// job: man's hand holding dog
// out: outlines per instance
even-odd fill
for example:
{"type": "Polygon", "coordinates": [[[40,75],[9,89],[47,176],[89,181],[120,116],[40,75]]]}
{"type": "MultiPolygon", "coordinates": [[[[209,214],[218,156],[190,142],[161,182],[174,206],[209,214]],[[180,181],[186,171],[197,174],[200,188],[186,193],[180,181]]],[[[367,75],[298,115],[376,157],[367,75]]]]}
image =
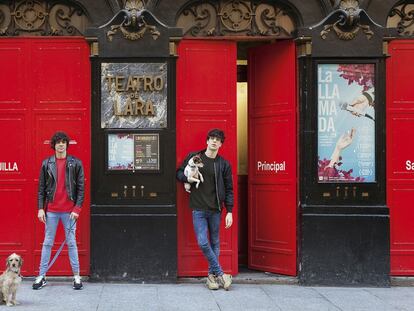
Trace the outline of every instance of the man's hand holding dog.
{"type": "Polygon", "coordinates": [[[44,209],[39,209],[38,212],[38,218],[41,222],[46,223],[46,217],[44,209]]]}
{"type": "Polygon", "coordinates": [[[227,229],[231,227],[232,226],[233,220],[232,213],[227,213],[225,220],[225,228],[227,229]]]}

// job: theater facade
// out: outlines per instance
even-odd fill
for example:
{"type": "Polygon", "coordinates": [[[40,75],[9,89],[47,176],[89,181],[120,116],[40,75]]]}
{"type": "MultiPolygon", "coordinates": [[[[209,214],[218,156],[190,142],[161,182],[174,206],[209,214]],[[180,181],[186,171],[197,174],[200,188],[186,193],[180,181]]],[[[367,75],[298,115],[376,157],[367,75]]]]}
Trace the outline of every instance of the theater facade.
{"type": "MultiPolygon", "coordinates": [[[[51,154],[49,139],[56,130],[64,130],[70,137],[69,152],[83,160],[86,174],[86,197],[77,229],[81,274],[97,281],[124,280],[130,282],[174,282],[180,277],[207,275],[207,266],[194,238],[187,194],[175,178],[175,171],[188,152],[205,149],[205,134],[212,128],[222,128],[227,136],[220,153],[232,163],[235,198],[235,225],[221,232],[221,261],[227,273],[237,274],[240,267],[290,276],[304,285],[352,285],[389,286],[393,276],[414,276],[414,148],[411,142],[414,135],[414,34],[413,1],[377,0],[191,0],[120,0],[92,1],[0,0],[0,202],[0,257],[4,259],[13,251],[22,255],[25,261],[23,276],[38,274],[44,227],[36,218],[38,176],[42,159],[51,154]]],[[[66,249],[48,274],[58,276],[71,275],[66,249]]],[[[56,235],[57,247],[64,239],[63,230],[56,235]]]]}

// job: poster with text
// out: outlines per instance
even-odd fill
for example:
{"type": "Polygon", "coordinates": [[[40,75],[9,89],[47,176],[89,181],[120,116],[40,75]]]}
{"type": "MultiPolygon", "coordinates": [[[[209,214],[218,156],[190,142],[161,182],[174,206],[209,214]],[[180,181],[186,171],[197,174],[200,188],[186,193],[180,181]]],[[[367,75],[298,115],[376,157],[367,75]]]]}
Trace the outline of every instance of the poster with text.
{"type": "Polygon", "coordinates": [[[318,183],[325,183],[353,183],[358,182],[362,183],[375,182],[375,80],[375,64],[318,64],[318,71],[318,183]]]}
{"type": "Polygon", "coordinates": [[[132,134],[108,134],[108,170],[116,171],[121,170],[133,170],[134,166],[134,138],[132,134]]]}
{"type": "Polygon", "coordinates": [[[135,169],[140,170],[159,170],[159,134],[134,134],[135,165],[135,169]]]}

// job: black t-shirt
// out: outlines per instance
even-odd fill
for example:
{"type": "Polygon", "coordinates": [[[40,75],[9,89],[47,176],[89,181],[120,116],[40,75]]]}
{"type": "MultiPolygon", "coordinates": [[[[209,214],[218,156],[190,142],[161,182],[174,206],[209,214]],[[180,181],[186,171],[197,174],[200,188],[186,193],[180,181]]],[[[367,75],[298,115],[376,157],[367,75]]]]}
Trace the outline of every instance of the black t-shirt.
{"type": "Polygon", "coordinates": [[[202,152],[201,157],[204,167],[198,169],[204,178],[204,182],[200,182],[198,190],[195,188],[194,183],[191,189],[190,200],[190,208],[194,210],[219,210],[219,205],[217,199],[215,180],[214,165],[215,159],[208,157],[202,152]]]}

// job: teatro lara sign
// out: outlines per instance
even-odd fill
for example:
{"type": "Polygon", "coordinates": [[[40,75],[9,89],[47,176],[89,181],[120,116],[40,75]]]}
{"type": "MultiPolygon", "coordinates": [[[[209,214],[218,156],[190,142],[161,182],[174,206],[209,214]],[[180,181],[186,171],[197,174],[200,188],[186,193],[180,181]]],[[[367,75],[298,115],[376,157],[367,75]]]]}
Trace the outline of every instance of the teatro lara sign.
{"type": "Polygon", "coordinates": [[[101,128],[163,128],[167,127],[167,63],[101,63],[101,128]]]}

